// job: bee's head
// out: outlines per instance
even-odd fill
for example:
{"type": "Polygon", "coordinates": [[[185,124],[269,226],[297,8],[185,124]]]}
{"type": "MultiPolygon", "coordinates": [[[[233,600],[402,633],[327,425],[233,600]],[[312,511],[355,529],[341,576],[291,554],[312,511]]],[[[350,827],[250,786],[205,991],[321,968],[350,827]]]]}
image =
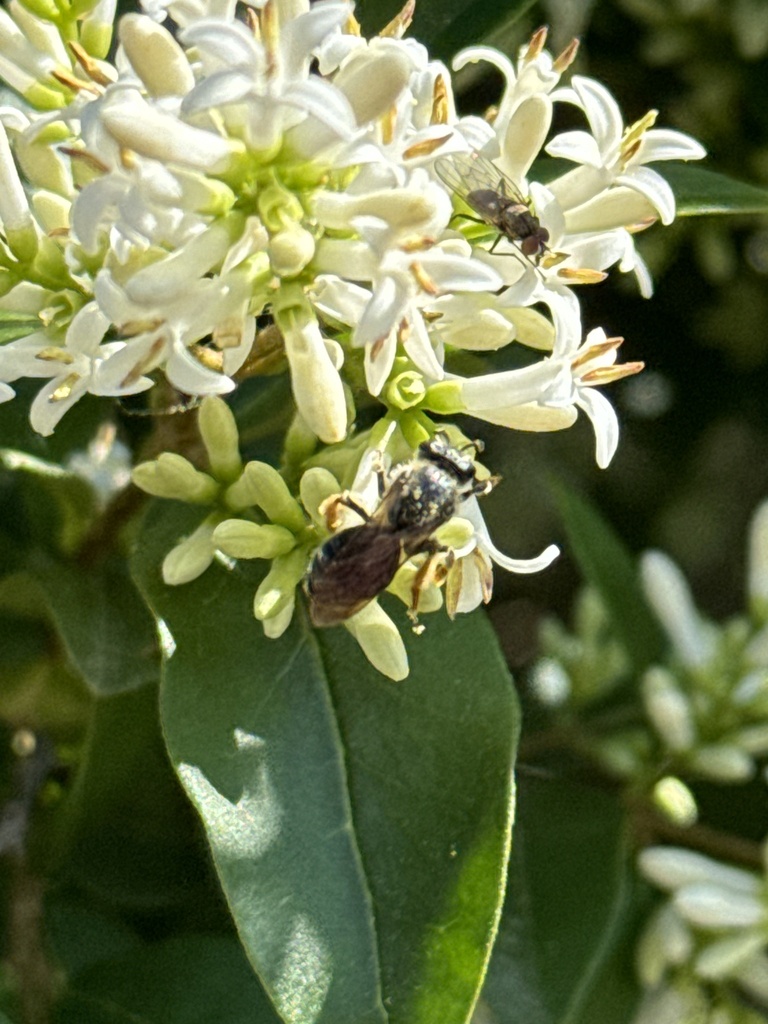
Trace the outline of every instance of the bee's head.
{"type": "Polygon", "coordinates": [[[461,483],[469,483],[474,481],[476,473],[473,457],[468,450],[473,449],[475,453],[479,450],[477,442],[460,449],[451,445],[446,435],[439,432],[433,437],[419,446],[419,454],[421,458],[434,463],[451,474],[461,483]]]}

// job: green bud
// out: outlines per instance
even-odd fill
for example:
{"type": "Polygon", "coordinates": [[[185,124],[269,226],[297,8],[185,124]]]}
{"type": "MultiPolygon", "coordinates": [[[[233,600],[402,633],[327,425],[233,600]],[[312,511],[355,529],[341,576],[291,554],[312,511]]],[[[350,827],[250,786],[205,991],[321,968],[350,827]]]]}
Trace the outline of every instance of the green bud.
{"type": "Polygon", "coordinates": [[[344,624],[358,643],[369,662],[382,674],[395,681],[400,681],[406,678],[409,672],[408,658],[402,638],[394,623],[376,601],[372,601],[344,624]]]}
{"type": "Polygon", "coordinates": [[[416,370],[402,372],[389,382],[386,388],[385,395],[387,403],[395,408],[405,410],[419,405],[424,399],[427,389],[422,376],[416,370]]]}
{"type": "Polygon", "coordinates": [[[268,248],[270,263],[274,273],[282,277],[293,277],[301,273],[314,257],[315,249],[315,241],[311,233],[297,224],[292,224],[287,228],[280,231],[271,237],[268,248]]]}
{"type": "Polygon", "coordinates": [[[698,817],[698,808],[694,797],[691,791],[679,778],[668,776],[658,781],[654,787],[652,794],[653,801],[656,806],[667,818],[680,827],[688,827],[694,824],[698,817]]]}
{"type": "Polygon", "coordinates": [[[215,522],[215,518],[209,517],[199,526],[195,532],[178,543],[166,556],[162,565],[162,578],[167,585],[180,585],[198,578],[212,562],[215,550],[212,538],[215,522]]]}
{"type": "Polygon", "coordinates": [[[53,0],[20,0],[20,3],[23,8],[44,21],[57,22],[61,13],[59,8],[53,0]]]}
{"type": "Polygon", "coordinates": [[[309,551],[306,546],[301,546],[286,554],[275,558],[272,567],[258,588],[254,597],[254,617],[261,622],[280,616],[288,607],[292,608],[295,598],[294,592],[306,571],[309,559],[309,551]]]}
{"type": "Polygon", "coordinates": [[[304,216],[304,211],[300,201],[294,194],[276,183],[267,186],[260,191],[257,202],[258,211],[265,226],[272,235],[284,230],[291,222],[301,222],[304,216]]]}
{"type": "Polygon", "coordinates": [[[295,536],[289,531],[280,526],[270,524],[262,525],[246,520],[233,518],[224,521],[217,526],[213,535],[214,542],[217,548],[234,558],[261,558],[270,559],[286,554],[296,546],[295,536]]]}
{"type": "Polygon", "coordinates": [[[198,427],[207,452],[211,471],[214,477],[223,482],[235,481],[242,471],[242,462],[240,456],[238,430],[234,416],[225,401],[216,396],[207,396],[203,400],[198,413],[198,427]]]}
{"type": "Polygon", "coordinates": [[[15,256],[22,262],[32,262],[38,250],[38,237],[34,226],[30,221],[29,225],[14,229],[6,228],[6,239],[9,247],[15,256]]]}
{"type": "Polygon", "coordinates": [[[339,493],[340,489],[337,479],[326,469],[319,467],[312,467],[303,474],[300,483],[300,495],[302,503],[315,524],[325,527],[325,521],[318,511],[320,505],[331,496],[339,493]]]}
{"type": "Polygon", "coordinates": [[[226,491],[225,500],[230,507],[240,509],[257,504],[271,521],[295,533],[301,531],[307,524],[306,519],[298,502],[290,492],[284,479],[275,468],[263,462],[251,461],[246,465],[240,478],[226,491]]]}
{"type": "Polygon", "coordinates": [[[162,453],[156,460],[143,463],[135,467],[132,473],[132,480],[137,487],[156,497],[175,499],[195,504],[206,504],[214,501],[218,493],[218,484],[209,475],[198,470],[185,458],[175,453],[162,453]]]}

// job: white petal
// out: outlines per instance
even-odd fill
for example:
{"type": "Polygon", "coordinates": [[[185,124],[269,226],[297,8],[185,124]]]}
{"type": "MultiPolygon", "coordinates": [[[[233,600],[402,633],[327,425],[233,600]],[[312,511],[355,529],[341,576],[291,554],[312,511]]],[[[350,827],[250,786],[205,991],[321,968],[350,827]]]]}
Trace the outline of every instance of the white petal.
{"type": "Polygon", "coordinates": [[[172,385],[184,394],[194,395],[223,394],[233,390],[234,384],[229,378],[204,366],[179,342],[174,342],[172,354],[168,359],[164,368],[166,377],[172,385]]]}
{"type": "Polygon", "coordinates": [[[765,910],[759,896],[746,894],[729,888],[710,883],[701,882],[684,886],[675,894],[674,904],[679,913],[694,926],[714,929],[747,928],[761,923],[765,917],[765,910]]]}
{"type": "Polygon", "coordinates": [[[432,380],[441,380],[444,374],[442,364],[436,353],[422,317],[418,312],[414,312],[409,322],[410,329],[406,334],[404,348],[407,354],[416,366],[424,375],[432,380]]]}
{"type": "Polygon", "coordinates": [[[706,157],[706,151],[700,143],[689,135],[671,129],[652,129],[643,135],[642,142],[637,158],[643,163],[651,163],[658,160],[679,159],[685,160],[700,159],[706,157]]]}
{"type": "Polygon", "coordinates": [[[756,894],[760,891],[760,879],[750,872],[724,864],[697,852],[682,848],[659,846],[645,848],[640,854],[638,860],[641,871],[655,884],[664,890],[671,891],[690,883],[699,882],[709,882],[730,888],[743,893],[756,894]]]}
{"type": "Polygon", "coordinates": [[[63,415],[88,391],[88,377],[82,377],[72,385],[69,396],[52,402],[51,397],[62,382],[61,378],[50,380],[38,393],[30,406],[30,422],[34,430],[43,436],[50,436],[63,415]]]}
{"type": "Polygon", "coordinates": [[[619,425],[617,416],[610,402],[601,394],[593,388],[587,387],[578,388],[576,404],[586,412],[592,422],[596,440],[596,460],[599,468],[606,468],[610,462],[618,446],[619,432],[619,425]]]}
{"type": "Polygon", "coordinates": [[[596,168],[603,167],[603,159],[597,143],[593,137],[584,131],[569,131],[557,135],[549,142],[545,148],[546,153],[552,157],[564,159],[596,168]]]}
{"type": "Polygon", "coordinates": [[[675,217],[676,205],[674,194],[670,186],[660,174],[648,167],[636,167],[616,177],[616,183],[625,185],[638,191],[650,202],[659,213],[662,223],[666,225],[672,223],[675,217]]]}
{"type": "Polygon", "coordinates": [[[593,79],[578,75],[574,75],[571,80],[571,84],[586,115],[596,141],[602,153],[606,154],[619,145],[623,131],[623,120],[620,109],[609,91],[601,84],[593,79]]]}
{"type": "Polygon", "coordinates": [[[389,275],[383,278],[376,288],[353,334],[353,345],[358,346],[373,344],[387,337],[397,326],[403,317],[408,306],[410,297],[409,292],[403,281],[389,275]]]}
{"type": "Polygon", "coordinates": [[[66,347],[73,352],[91,355],[96,354],[100,344],[110,326],[110,321],[99,308],[96,302],[91,302],[86,305],[73,317],[66,334],[66,347]]]}
{"type": "Polygon", "coordinates": [[[687,581],[680,570],[669,557],[658,551],[647,551],[641,556],[640,569],[641,580],[646,596],[674,647],[677,655],[686,667],[699,668],[705,666],[713,654],[714,640],[712,633],[700,616],[694,604],[687,581]]]}

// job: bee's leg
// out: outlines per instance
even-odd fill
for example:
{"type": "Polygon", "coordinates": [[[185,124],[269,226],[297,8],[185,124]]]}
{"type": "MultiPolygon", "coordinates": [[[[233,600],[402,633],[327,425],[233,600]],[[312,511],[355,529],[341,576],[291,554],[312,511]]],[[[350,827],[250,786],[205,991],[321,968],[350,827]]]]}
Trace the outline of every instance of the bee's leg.
{"type": "Polygon", "coordinates": [[[320,505],[320,512],[325,518],[329,530],[335,530],[338,525],[338,512],[340,507],[345,507],[350,509],[360,516],[363,521],[367,523],[371,517],[367,510],[362,507],[347,491],[328,499],[320,505]]]}
{"type": "Polygon", "coordinates": [[[418,608],[422,592],[432,583],[441,584],[455,559],[454,551],[432,540],[427,540],[419,553],[427,553],[427,558],[414,577],[411,594],[411,604],[407,613],[414,625],[418,625],[418,608]]]}
{"type": "Polygon", "coordinates": [[[500,482],[501,476],[497,475],[493,475],[483,480],[476,480],[473,485],[470,494],[474,496],[485,496],[500,482]]]}

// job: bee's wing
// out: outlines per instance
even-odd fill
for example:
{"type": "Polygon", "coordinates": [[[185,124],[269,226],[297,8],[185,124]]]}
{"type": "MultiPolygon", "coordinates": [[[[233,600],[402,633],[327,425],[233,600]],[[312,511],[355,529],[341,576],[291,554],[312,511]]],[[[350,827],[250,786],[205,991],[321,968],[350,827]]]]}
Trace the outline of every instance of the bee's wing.
{"type": "Polygon", "coordinates": [[[439,157],[435,162],[435,171],[444,183],[464,200],[470,192],[483,190],[496,191],[524,205],[528,204],[516,184],[489,160],[478,153],[461,152],[439,157]]]}

